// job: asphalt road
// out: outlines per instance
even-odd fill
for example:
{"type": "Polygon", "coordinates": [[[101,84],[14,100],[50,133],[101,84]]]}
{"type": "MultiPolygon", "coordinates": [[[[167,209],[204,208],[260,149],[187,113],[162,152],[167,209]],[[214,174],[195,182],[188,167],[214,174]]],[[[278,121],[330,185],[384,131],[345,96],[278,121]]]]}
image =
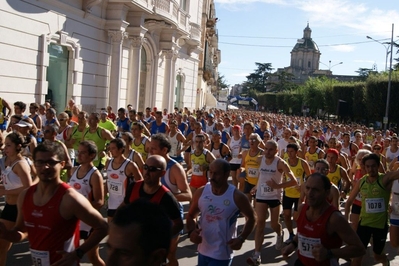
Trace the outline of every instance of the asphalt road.
{"type": "MultiPolygon", "coordinates": [[[[276,250],[274,246],[276,239],[276,234],[271,230],[269,220],[264,231],[265,237],[261,255],[262,261],[262,265],[293,265],[297,255],[294,255],[287,260],[283,260],[280,252],[276,250]]],[[[187,235],[184,233],[179,242],[177,256],[179,260],[179,264],[184,266],[187,265],[197,265],[197,257],[196,246],[187,239],[187,235]]],[[[7,258],[7,265],[31,265],[31,260],[27,241],[14,244],[8,253],[7,258]]],[[[247,265],[246,262],[247,257],[251,256],[254,246],[254,236],[253,232],[243,245],[242,249],[236,252],[232,265],[235,266],[240,266],[247,265]]],[[[399,265],[399,258],[398,251],[391,247],[388,240],[385,248],[392,265],[399,265]]],[[[365,257],[363,265],[367,266],[372,265],[378,265],[370,255],[370,246],[368,249],[368,253],[365,257]]],[[[107,258],[106,245],[106,238],[100,243],[100,252],[101,256],[104,260],[107,258]]],[[[91,265],[88,261],[86,257],[84,257],[81,265],[91,265]]],[[[340,265],[351,265],[344,260],[340,260],[340,265]]],[[[239,218],[239,226],[242,226],[244,222],[244,218],[239,218]]],[[[0,198],[0,208],[2,209],[4,205],[4,200],[0,198]]],[[[186,212],[188,208],[188,201],[185,205],[186,212]]],[[[288,235],[287,230],[285,230],[286,236],[288,235]]],[[[102,213],[105,214],[104,210],[102,213]]]]}

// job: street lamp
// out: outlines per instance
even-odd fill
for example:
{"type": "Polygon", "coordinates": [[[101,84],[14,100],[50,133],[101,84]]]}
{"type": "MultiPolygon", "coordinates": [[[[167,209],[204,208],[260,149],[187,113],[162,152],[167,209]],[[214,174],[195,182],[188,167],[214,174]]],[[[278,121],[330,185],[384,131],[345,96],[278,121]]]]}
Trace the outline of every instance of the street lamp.
{"type": "Polygon", "coordinates": [[[390,45],[389,43],[383,43],[369,36],[366,36],[366,38],[374,41],[382,45],[383,45],[386,50],[386,58],[385,67],[385,71],[387,71],[388,56],[391,51],[389,51],[390,45]]]}
{"type": "Polygon", "coordinates": [[[343,62],[340,62],[336,64],[332,65],[331,64],[331,60],[329,60],[329,65],[327,65],[320,61],[319,63],[328,67],[330,72],[331,72],[331,69],[336,66],[339,65],[343,64],[343,62]]]}

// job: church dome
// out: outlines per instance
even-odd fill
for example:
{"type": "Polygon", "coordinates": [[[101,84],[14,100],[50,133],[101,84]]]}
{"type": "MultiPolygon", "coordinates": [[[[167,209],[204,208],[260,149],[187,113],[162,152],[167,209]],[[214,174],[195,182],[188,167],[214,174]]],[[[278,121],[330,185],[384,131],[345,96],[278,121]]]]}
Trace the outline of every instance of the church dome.
{"type": "Polygon", "coordinates": [[[293,51],[304,50],[313,50],[319,52],[319,49],[316,43],[312,40],[311,35],[311,30],[308,23],[306,28],[304,30],[304,34],[302,39],[298,39],[297,42],[298,43],[294,46],[293,51]]]}

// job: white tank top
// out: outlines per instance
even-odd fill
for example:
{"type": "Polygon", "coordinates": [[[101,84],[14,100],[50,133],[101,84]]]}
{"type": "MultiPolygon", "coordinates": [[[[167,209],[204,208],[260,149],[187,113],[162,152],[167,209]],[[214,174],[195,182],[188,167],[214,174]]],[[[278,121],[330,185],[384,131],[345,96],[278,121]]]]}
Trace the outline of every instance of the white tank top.
{"type": "Polygon", "coordinates": [[[241,138],[238,139],[240,140],[235,140],[233,136],[230,140],[230,146],[232,157],[230,164],[241,164],[242,160],[241,158],[237,158],[240,152],[241,142],[241,138]]]}
{"type": "Polygon", "coordinates": [[[161,179],[161,183],[169,189],[173,194],[177,194],[181,192],[178,188],[177,185],[178,184],[173,184],[170,180],[170,171],[173,165],[177,164],[176,160],[170,159],[167,164],[167,166],[165,174],[161,179]]]}
{"type": "Polygon", "coordinates": [[[343,143],[342,145],[341,152],[344,153],[345,153],[349,156],[351,156],[351,152],[350,150],[351,144],[350,144],[346,147],[345,148],[343,143]]]}
{"type": "Polygon", "coordinates": [[[277,165],[281,158],[276,156],[271,164],[267,166],[265,156],[263,156],[261,162],[259,169],[259,179],[257,185],[256,199],[267,200],[281,200],[281,195],[282,189],[274,189],[270,187],[266,184],[266,181],[273,180],[279,185],[282,181],[283,175],[278,170],[277,165]]]}
{"type": "Polygon", "coordinates": [[[176,132],[174,136],[171,136],[171,134],[169,131],[168,135],[168,139],[171,145],[171,149],[169,153],[169,156],[176,157],[178,156],[177,151],[178,150],[180,150],[181,152],[182,144],[181,142],[177,140],[177,137],[178,133],[176,132]]]}
{"type": "Polygon", "coordinates": [[[92,190],[92,188],[90,185],[90,180],[92,175],[97,169],[97,168],[93,166],[86,174],[83,178],[78,178],[77,176],[79,169],[80,171],[81,166],[78,166],[78,167],[74,172],[70,179],[69,184],[72,187],[90,201],[90,197],[89,196],[92,190]]]}
{"type": "Polygon", "coordinates": [[[389,162],[393,160],[394,158],[399,156],[399,148],[394,154],[391,150],[391,147],[388,147],[386,151],[386,158],[387,158],[389,162]]]}
{"type": "Polygon", "coordinates": [[[201,229],[202,241],[198,246],[198,252],[205,256],[206,256],[220,260],[227,260],[233,258],[233,252],[227,244],[229,240],[236,237],[237,231],[237,217],[239,213],[239,210],[234,201],[234,195],[235,187],[229,184],[229,187],[223,195],[213,195],[211,188],[211,184],[207,183],[198,202],[198,206],[201,212],[199,224],[201,229]]]}
{"type": "MultiPolygon", "coordinates": [[[[91,196],[92,188],[90,185],[90,180],[92,175],[97,169],[97,168],[93,166],[86,174],[83,178],[78,178],[77,175],[78,171],[80,170],[81,166],[79,166],[75,171],[72,176],[68,184],[72,187],[85,197],[90,201],[91,201],[92,194],[91,196]]],[[[89,232],[91,228],[90,226],[85,223],[81,221],[80,222],[80,231],[84,231],[89,232]]]]}
{"type": "Polygon", "coordinates": [[[111,159],[106,170],[108,179],[107,180],[107,185],[109,194],[108,205],[108,209],[117,209],[124,199],[127,185],[128,185],[128,179],[125,173],[125,169],[130,160],[128,159],[125,160],[118,169],[113,169],[112,166],[114,159],[111,159]]]}
{"type": "Polygon", "coordinates": [[[393,180],[392,191],[392,199],[391,201],[392,211],[390,215],[390,218],[393,219],[399,219],[399,180],[395,180],[394,182],[393,180]]]}
{"type": "Polygon", "coordinates": [[[58,140],[64,143],[65,142],[64,133],[64,132],[70,128],[70,126],[67,126],[61,133],[57,133],[56,138],[56,140],[58,140]]]}
{"type": "Polygon", "coordinates": [[[133,149],[132,149],[127,157],[127,159],[132,160],[130,161],[134,162],[134,155],[136,151],[133,149]]]}
{"type": "Polygon", "coordinates": [[[19,176],[14,173],[13,169],[14,167],[18,162],[27,163],[26,159],[22,159],[15,162],[12,165],[5,167],[5,161],[6,157],[2,157],[1,160],[0,164],[1,168],[1,177],[5,190],[10,190],[19,188],[23,186],[22,182],[19,176]]]}

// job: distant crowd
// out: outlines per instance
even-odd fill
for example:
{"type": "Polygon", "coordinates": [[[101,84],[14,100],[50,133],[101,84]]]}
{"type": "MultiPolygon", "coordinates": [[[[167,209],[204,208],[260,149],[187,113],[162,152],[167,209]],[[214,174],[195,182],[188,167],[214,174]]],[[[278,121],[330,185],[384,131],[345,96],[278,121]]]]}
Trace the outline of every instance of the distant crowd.
{"type": "Polygon", "coordinates": [[[72,98],[63,110],[55,110],[48,101],[42,104],[17,101],[12,105],[0,97],[1,158],[0,163],[1,178],[0,196],[5,196],[6,204],[0,216],[0,265],[6,265],[7,253],[13,243],[28,238],[33,265],[69,265],[79,261],[86,253],[92,265],[180,265],[176,256],[180,235],[186,232],[193,243],[198,244],[198,265],[232,265],[234,250],[239,250],[250,234],[255,231],[254,252],[247,260],[248,265],[261,265],[263,244],[265,223],[270,216],[270,225],[278,237],[274,247],[286,258],[296,251],[296,265],[337,265],[339,257],[352,261],[352,265],[361,265],[363,256],[371,238],[375,260],[389,266],[384,248],[389,229],[391,246],[399,247],[399,156],[398,135],[390,130],[381,131],[358,124],[345,124],[306,117],[241,110],[193,110],[176,108],[172,111],[148,107],[144,110],[136,110],[130,105],[118,108],[115,114],[111,106],[101,108],[99,112],[88,113],[79,109],[72,98]],[[98,243],[108,234],[108,256],[106,262],[99,254],[98,243]],[[99,211],[104,205],[107,209],[107,223],[103,220],[99,211]],[[237,233],[239,216],[245,216],[244,227],[237,233]],[[186,216],[183,211],[183,202],[191,202],[186,216]],[[283,214],[285,229],[279,221],[283,214]]]}

